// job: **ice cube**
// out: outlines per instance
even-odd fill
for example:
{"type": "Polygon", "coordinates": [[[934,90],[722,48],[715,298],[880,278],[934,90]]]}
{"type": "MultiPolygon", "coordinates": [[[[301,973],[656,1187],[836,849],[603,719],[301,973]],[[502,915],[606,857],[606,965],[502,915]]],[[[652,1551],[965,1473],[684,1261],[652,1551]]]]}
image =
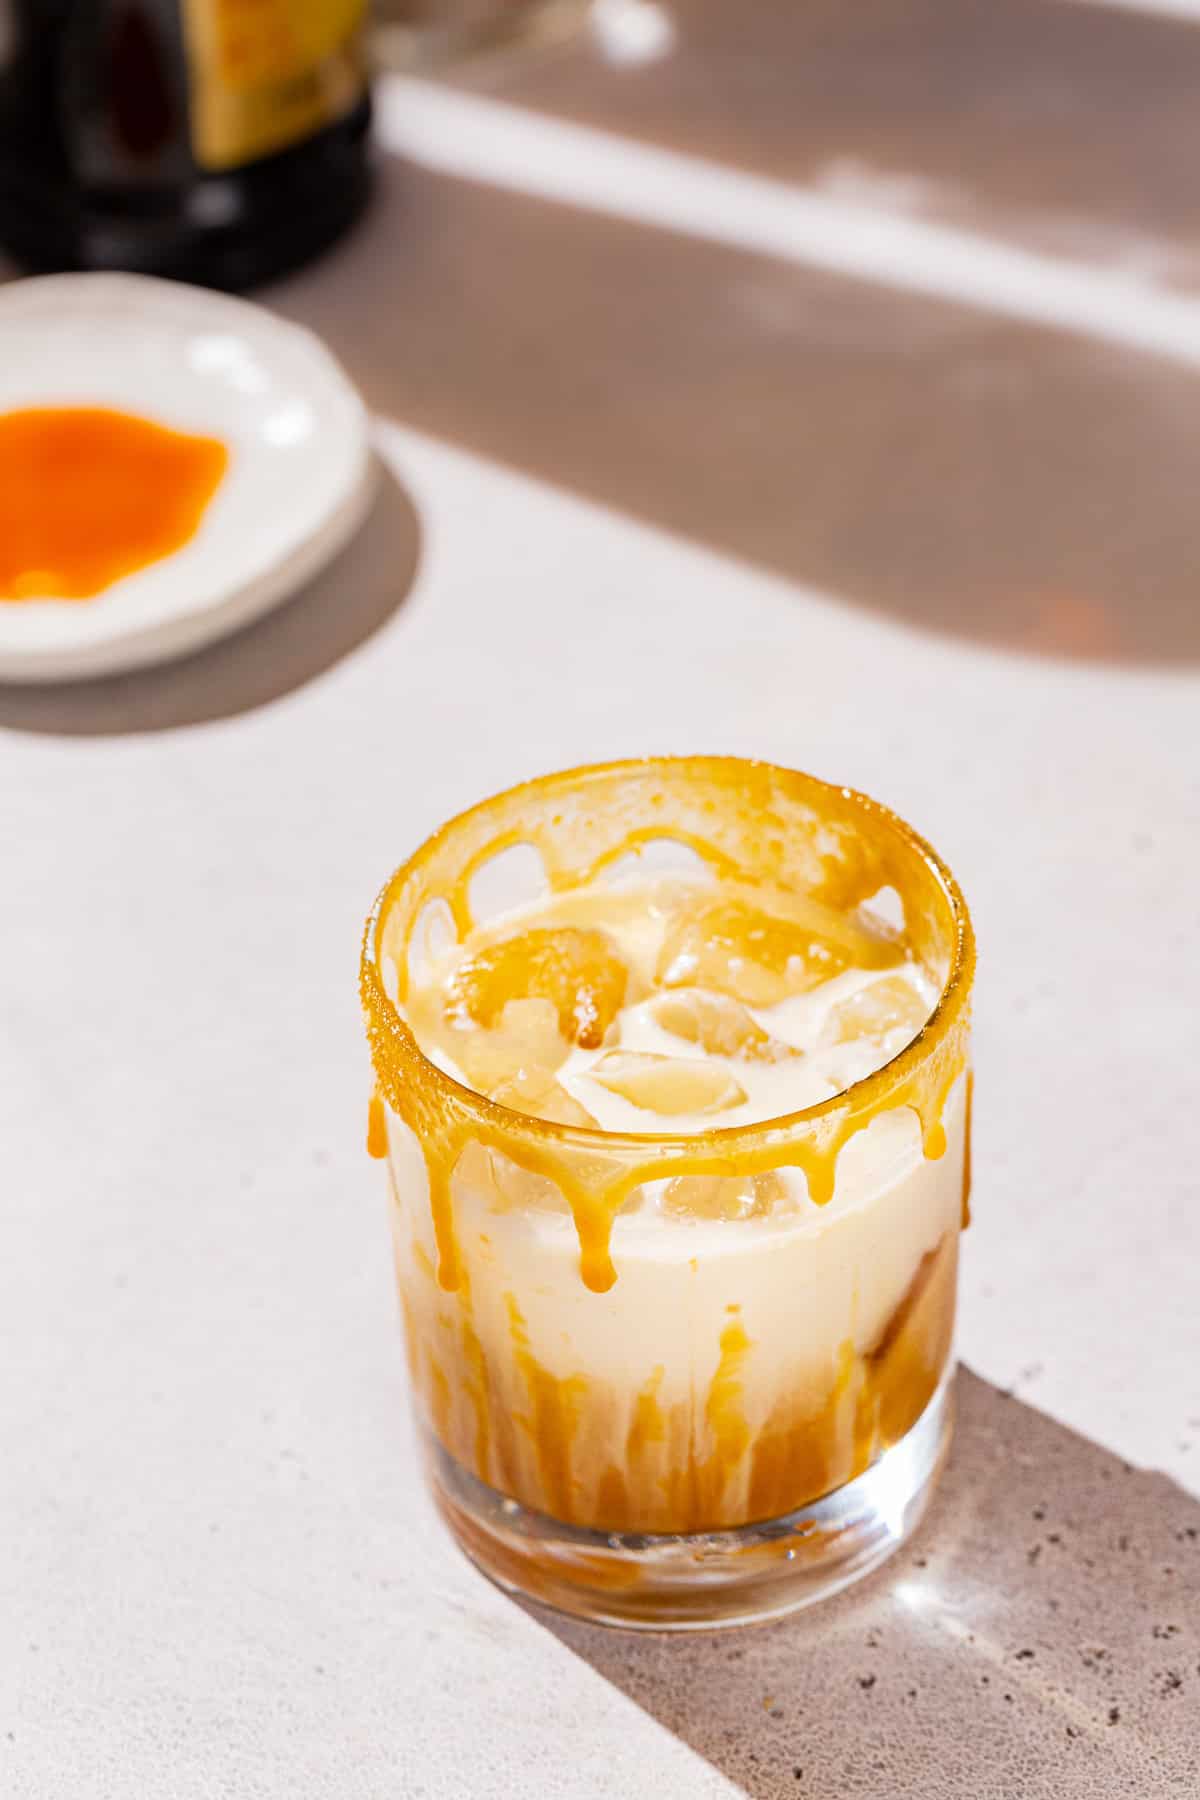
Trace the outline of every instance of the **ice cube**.
{"type": "Polygon", "coordinates": [[[491,1094],[500,1082],[517,1077],[524,1068],[543,1068],[553,1072],[566,1060],[570,1046],[559,1029],[557,1011],[550,1000],[533,998],[506,1002],[493,1028],[478,1026],[468,1019],[459,1018],[443,1027],[439,1042],[477,1090],[491,1094]]]}
{"type": "Polygon", "coordinates": [[[849,916],[802,893],[728,883],[718,898],[698,896],[676,914],[663,938],[656,979],[665,987],[696,986],[715,988],[750,1005],[772,1005],[790,995],[805,992],[849,966],[887,968],[902,960],[902,948],[894,938],[872,931],[862,919],[849,916]]]}
{"type": "Polygon", "coordinates": [[[802,1052],[774,1037],[761,1028],[743,1004],[728,995],[699,988],[680,988],[658,997],[650,1006],[651,1016],[662,1029],[700,1047],[708,1053],[757,1062],[776,1062],[801,1056],[802,1052]]]}
{"type": "Polygon", "coordinates": [[[678,1176],[667,1183],[662,1196],[662,1208],[667,1215],[697,1219],[724,1219],[733,1221],[767,1216],[776,1204],[788,1198],[788,1188],[778,1172],[768,1172],[746,1176],[678,1176]]]}
{"type": "Polygon", "coordinates": [[[715,1113],[743,1104],[748,1097],[740,1084],[720,1063],[667,1056],[649,1052],[613,1050],[602,1055],[587,1071],[590,1078],[642,1109],[668,1116],[715,1113]]]}
{"type": "Polygon", "coordinates": [[[546,1176],[523,1168],[501,1152],[471,1141],[463,1150],[455,1170],[455,1180],[483,1197],[494,1210],[504,1212],[523,1209],[560,1212],[568,1211],[567,1203],[556,1184],[546,1176]]]}
{"type": "Polygon", "coordinates": [[[712,900],[693,905],[675,922],[664,938],[657,969],[658,981],[667,988],[700,986],[718,991],[750,1005],[772,1006],[791,994],[803,992],[841,972],[850,960],[843,950],[802,923],[771,913],[744,900],[712,900]]]}
{"type": "Polygon", "coordinates": [[[908,1038],[914,1036],[928,1017],[928,1007],[911,983],[901,975],[894,975],[874,982],[833,1006],[826,1018],[821,1035],[821,1044],[831,1046],[860,1042],[882,1046],[891,1035],[903,1028],[908,1038]]]}
{"type": "Polygon", "coordinates": [[[486,947],[464,958],[450,979],[447,1016],[456,1023],[466,1019],[490,1028],[513,1000],[534,998],[547,1000],[554,1006],[560,1032],[571,1041],[587,1048],[598,1048],[624,1000],[628,971],[611,938],[600,929],[535,928],[486,947]]]}
{"type": "Polygon", "coordinates": [[[498,1084],[491,1092],[490,1097],[508,1109],[529,1114],[548,1122],[572,1126],[595,1127],[597,1122],[584,1106],[561,1085],[553,1069],[530,1065],[498,1084]]]}
{"type": "MultiPolygon", "coordinates": [[[[501,1151],[471,1142],[464,1151],[458,1163],[458,1176],[487,1195],[492,1204],[500,1209],[527,1208],[556,1211],[567,1211],[567,1203],[553,1179],[523,1167],[501,1151]]],[[[532,1065],[501,1081],[489,1096],[508,1109],[563,1125],[596,1127],[597,1122],[587,1109],[564,1089],[553,1070],[532,1065]]]]}

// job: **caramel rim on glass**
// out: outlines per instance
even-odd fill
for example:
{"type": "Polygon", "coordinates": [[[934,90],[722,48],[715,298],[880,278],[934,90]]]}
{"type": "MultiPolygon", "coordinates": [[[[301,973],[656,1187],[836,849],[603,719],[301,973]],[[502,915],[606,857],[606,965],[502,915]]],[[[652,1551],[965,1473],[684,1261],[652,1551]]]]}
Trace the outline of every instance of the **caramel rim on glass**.
{"type": "MultiPolygon", "coordinates": [[[[392,874],[377,898],[365,925],[361,967],[362,998],[366,1012],[383,1022],[393,1059],[385,1073],[398,1083],[414,1076],[487,1124],[536,1143],[556,1143],[581,1149],[674,1152],[683,1157],[705,1145],[724,1151],[763,1148],[782,1135],[848,1110],[851,1116],[880,1108],[880,1102],[924,1064],[959,1020],[968,1001],[975,960],[974,934],[964,897],[952,872],[931,845],[892,810],[861,792],[753,758],[680,756],[639,758],[584,765],[521,782],[452,817],[392,874]],[[954,948],[950,969],[930,1016],[915,1038],[884,1065],[821,1101],[768,1119],[692,1133],[633,1133],[554,1123],[507,1107],[457,1081],[424,1054],[411,1029],[385,991],[378,955],[380,929],[389,901],[460,826],[525,794],[542,797],[552,788],[583,789],[592,778],[660,769],[666,774],[685,767],[696,773],[753,769],[816,794],[836,795],[891,832],[931,871],[949,905],[954,925],[954,948]]],[[[378,1037],[373,1035],[373,1056],[384,1060],[378,1037]]]]}

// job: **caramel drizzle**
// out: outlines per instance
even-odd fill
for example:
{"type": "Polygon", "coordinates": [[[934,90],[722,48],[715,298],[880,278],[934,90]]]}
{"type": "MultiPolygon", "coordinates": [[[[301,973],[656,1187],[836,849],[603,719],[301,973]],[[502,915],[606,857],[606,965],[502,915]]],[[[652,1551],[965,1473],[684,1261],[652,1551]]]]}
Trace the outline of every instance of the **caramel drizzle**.
{"type": "MultiPolygon", "coordinates": [[[[407,1332],[411,1367],[430,1425],[448,1452],[482,1480],[540,1512],[594,1529],[695,1531],[779,1516],[863,1472],[883,1450],[903,1437],[926,1407],[950,1356],[956,1291],[957,1232],[949,1231],[925,1254],[874,1343],[858,1351],[851,1336],[830,1350],[827,1386],[790,1383],[784,1370],[762,1422],[752,1423],[755,1346],[733,1306],[719,1335],[716,1366],[704,1387],[689,1398],[663,1401],[661,1365],[640,1384],[628,1413],[612,1387],[579,1371],[556,1375],[539,1359],[515,1294],[503,1295],[508,1327],[485,1354],[472,1324],[469,1292],[461,1290],[450,1314],[438,1308],[427,1329],[407,1332]]],[[[417,1282],[434,1287],[432,1266],[415,1240],[412,1247],[417,1282]]]]}
{"type": "MultiPolygon", "coordinates": [[[[455,1232],[451,1181],[460,1156],[472,1141],[499,1151],[517,1166],[555,1182],[571,1211],[579,1241],[581,1278],[590,1292],[605,1293],[617,1279],[610,1248],[613,1220],[632,1192],[645,1182],[683,1175],[757,1174],[795,1166],[804,1173],[812,1202],[824,1207],[834,1196],[838,1158],[850,1139],[884,1112],[908,1106],[919,1120],[924,1156],[933,1161],[945,1153],[947,1141],[943,1117],[950,1092],[967,1065],[973,941],[965,912],[957,919],[959,979],[916,1040],[884,1069],[793,1122],[772,1122],[710,1133],[689,1140],[637,1139],[552,1125],[511,1112],[450,1082],[427,1062],[384,989],[379,958],[390,904],[410,872],[396,875],[368,923],[362,966],[362,1000],[377,1081],[368,1128],[368,1146],[374,1155],[386,1154],[386,1135],[375,1109],[384,1102],[414,1132],[425,1158],[441,1288],[456,1292],[463,1277],[455,1232]]],[[[557,815],[544,826],[532,815],[537,795],[570,779],[553,776],[491,802],[442,829],[409,868],[439,851],[454,832],[474,828],[479,844],[434,896],[446,903],[461,941],[474,927],[469,885],[483,865],[508,848],[531,845],[541,853],[551,891],[586,885],[633,848],[663,838],[688,846],[720,876],[746,875],[729,852],[673,819],[661,794],[662,817],[628,826],[600,852],[570,841],[569,856],[551,828],[563,826],[557,815]],[[482,830],[491,809],[530,800],[508,829],[482,830]]],[[[864,812],[858,828],[876,821],[908,833],[884,808],[803,777],[731,759],[701,759],[673,765],[668,758],[661,770],[692,768],[718,791],[732,790],[731,814],[757,833],[756,847],[768,862],[782,860],[787,832],[763,796],[768,776],[801,784],[804,791],[855,800],[864,812]]],[[[898,888],[909,914],[908,879],[894,843],[841,845],[841,860],[821,855],[821,897],[848,910],[883,885],[898,888]]],[[[911,833],[910,855],[928,884],[931,855],[911,833]]],[[[406,955],[396,955],[397,999],[403,1005],[410,987],[406,955]]],[[[928,896],[923,894],[911,904],[927,930],[928,896]]],[[[621,778],[621,768],[581,773],[621,778]]]]}
{"type": "MultiPolygon", "coordinates": [[[[503,1128],[477,1119],[447,1136],[424,1136],[410,1108],[394,1107],[419,1137],[426,1165],[431,1213],[438,1253],[437,1278],[442,1289],[456,1292],[462,1279],[462,1261],[455,1232],[452,1185],[454,1170],[470,1142],[496,1150],[527,1172],[553,1180],[571,1210],[579,1242],[581,1279],[590,1292],[605,1293],[618,1279],[610,1248],[614,1220],[635,1189],[647,1182],[682,1175],[723,1175],[735,1160],[738,1173],[755,1174],[797,1167],[804,1174],[811,1200],[822,1208],[834,1198],[838,1159],[849,1141],[883,1112],[908,1106],[919,1119],[925,1158],[939,1160],[948,1147],[943,1117],[953,1087],[965,1067],[966,1045],[955,1041],[949,1055],[943,1046],[893,1094],[882,1096],[873,1106],[833,1121],[822,1139],[795,1138],[777,1147],[732,1152],[705,1148],[705,1138],[696,1138],[697,1148],[684,1153],[659,1152],[638,1163],[618,1167],[606,1182],[593,1171],[581,1175],[564,1149],[517,1141],[503,1128]]],[[[373,1156],[386,1156],[386,1129],[379,1093],[371,1099],[367,1147],[373,1156]]],[[[969,1162],[964,1184],[964,1207],[969,1183],[969,1162]]]]}
{"type": "Polygon", "coordinates": [[[964,1133],[964,1157],[961,1202],[961,1229],[965,1230],[970,1226],[972,1217],[970,1204],[972,1187],[972,1147],[974,1071],[968,1068],[966,1074],[964,1133]]]}
{"type": "Polygon", "coordinates": [[[388,1149],[385,1102],[377,1088],[373,1093],[369,1102],[366,1141],[367,1154],[374,1159],[381,1160],[386,1158],[388,1149]]]}

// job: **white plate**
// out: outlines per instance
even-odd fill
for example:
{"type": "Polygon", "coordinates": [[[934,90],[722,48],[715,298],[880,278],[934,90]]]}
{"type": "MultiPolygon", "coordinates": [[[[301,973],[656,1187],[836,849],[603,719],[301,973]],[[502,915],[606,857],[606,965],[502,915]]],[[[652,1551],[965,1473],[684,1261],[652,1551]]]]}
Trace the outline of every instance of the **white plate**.
{"type": "Polygon", "coordinates": [[[30,681],[73,679],[126,669],[179,655],[243,625],[286,597],[330,559],[352,534],[365,515],[371,488],[368,422],[362,401],[332,356],[313,335],[247,302],[185,285],[136,276],[84,274],[36,278],[0,287],[0,412],[32,405],[101,405],[136,413],[173,428],[220,437],[230,447],[230,465],[194,536],[179,551],[116,582],[92,600],[0,602],[0,678],[30,681]]]}

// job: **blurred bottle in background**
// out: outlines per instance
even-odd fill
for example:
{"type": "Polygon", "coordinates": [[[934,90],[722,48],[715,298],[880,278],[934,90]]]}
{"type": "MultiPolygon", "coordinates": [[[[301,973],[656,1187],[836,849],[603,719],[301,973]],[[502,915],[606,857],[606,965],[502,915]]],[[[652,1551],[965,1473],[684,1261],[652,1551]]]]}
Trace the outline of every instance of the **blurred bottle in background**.
{"type": "Polygon", "coordinates": [[[363,206],[368,184],[367,140],[370,106],[363,51],[364,0],[0,0],[0,245],[27,266],[40,269],[116,268],[162,274],[226,288],[247,288],[317,255],[350,224],[363,206]]]}

